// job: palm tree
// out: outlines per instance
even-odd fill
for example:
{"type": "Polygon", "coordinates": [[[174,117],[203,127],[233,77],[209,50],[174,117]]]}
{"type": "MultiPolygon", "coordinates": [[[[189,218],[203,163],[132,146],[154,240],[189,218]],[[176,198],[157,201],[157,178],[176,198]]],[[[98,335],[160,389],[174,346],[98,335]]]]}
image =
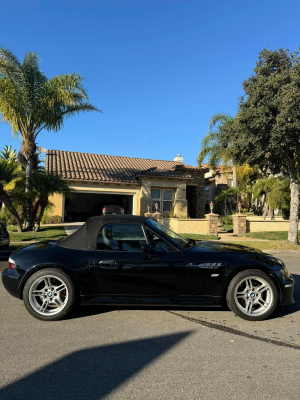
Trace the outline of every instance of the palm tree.
{"type": "Polygon", "coordinates": [[[41,220],[43,216],[45,209],[49,203],[49,196],[52,196],[54,194],[65,194],[70,193],[69,183],[62,179],[62,177],[53,173],[48,173],[44,170],[34,171],[31,181],[33,191],[36,195],[36,202],[33,213],[33,219],[30,224],[34,225],[34,219],[38,230],[39,230],[41,220]],[[38,216],[37,215],[39,208],[40,210],[38,216]]]}
{"type": "Polygon", "coordinates": [[[12,146],[10,145],[6,145],[2,151],[0,151],[0,158],[3,159],[4,159],[12,163],[14,162],[15,164],[17,161],[17,157],[16,150],[11,150],[12,146]]]}
{"type": "Polygon", "coordinates": [[[22,222],[17,211],[14,206],[12,201],[9,195],[9,191],[13,190],[17,182],[22,179],[21,166],[17,163],[12,163],[7,160],[0,158],[0,199],[4,204],[15,219],[18,227],[18,231],[21,232],[22,230],[22,222]]]}
{"type": "Polygon", "coordinates": [[[218,163],[227,164],[231,161],[230,151],[230,147],[228,143],[224,142],[224,133],[225,129],[230,129],[234,123],[234,118],[224,113],[218,113],[213,115],[209,122],[209,129],[201,144],[201,150],[198,156],[198,162],[200,166],[206,156],[208,156],[208,164],[211,168],[215,168],[218,163]]]}
{"type": "MultiPolygon", "coordinates": [[[[34,167],[37,163],[36,140],[39,133],[44,129],[48,131],[59,131],[63,126],[66,118],[82,112],[100,111],[89,102],[88,95],[82,84],[83,79],[78,73],[65,74],[48,79],[39,69],[39,57],[34,53],[27,52],[21,63],[14,54],[8,50],[0,47],[0,113],[3,121],[11,125],[13,134],[19,134],[22,139],[22,146],[19,157],[23,160],[26,177],[25,191],[29,192],[31,188],[31,179],[34,167]]],[[[32,203],[28,200],[26,204],[26,216],[25,229],[32,230],[32,203]]]]}
{"type": "Polygon", "coordinates": [[[271,177],[259,179],[257,181],[254,185],[253,188],[253,196],[256,200],[257,199],[261,198],[263,202],[263,218],[265,219],[267,215],[272,218],[273,218],[274,211],[269,201],[270,195],[272,191],[279,183],[279,179],[276,178],[271,176],[271,177]]]}

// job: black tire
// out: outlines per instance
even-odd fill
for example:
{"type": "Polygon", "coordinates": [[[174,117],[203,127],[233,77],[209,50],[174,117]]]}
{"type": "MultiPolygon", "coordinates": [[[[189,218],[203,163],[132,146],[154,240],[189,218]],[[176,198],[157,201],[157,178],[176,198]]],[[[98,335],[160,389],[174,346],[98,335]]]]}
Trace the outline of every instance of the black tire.
{"type": "Polygon", "coordinates": [[[272,278],[261,270],[249,269],[239,273],[233,278],[228,287],[226,298],[228,306],[235,314],[243,319],[251,321],[260,321],[269,318],[277,308],[279,299],[279,294],[276,286],[272,278]],[[265,282],[267,289],[260,291],[259,290],[263,286],[262,282],[265,282]],[[247,281],[252,283],[249,287],[246,282],[247,277],[251,279],[247,281]],[[261,284],[261,286],[254,286],[257,282],[261,284]],[[247,290],[251,286],[252,289],[247,290]],[[238,288],[240,291],[236,292],[238,288]],[[235,296],[241,296],[238,298],[235,296]]]}
{"type": "Polygon", "coordinates": [[[72,310],[75,304],[76,296],[74,284],[67,274],[56,268],[47,268],[36,272],[29,278],[24,287],[23,292],[23,300],[26,308],[31,315],[38,319],[46,321],[57,321],[67,316],[72,310]],[[49,291],[45,288],[50,286],[43,285],[43,283],[50,278],[49,282],[52,287],[49,291]],[[45,311],[38,310],[45,302],[47,302],[47,307],[45,307],[45,311]],[[33,292],[39,292],[43,295],[34,295],[33,292]],[[58,306],[56,302],[64,303],[58,306]],[[58,290],[58,289],[64,285],[63,289],[58,290]]]}

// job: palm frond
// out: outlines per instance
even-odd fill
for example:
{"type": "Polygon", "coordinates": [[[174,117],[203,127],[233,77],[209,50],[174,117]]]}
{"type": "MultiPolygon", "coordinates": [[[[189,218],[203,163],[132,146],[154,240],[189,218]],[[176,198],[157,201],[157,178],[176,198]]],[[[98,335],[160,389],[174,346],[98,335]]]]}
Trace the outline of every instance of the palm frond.
{"type": "Polygon", "coordinates": [[[226,127],[230,128],[234,120],[234,119],[227,114],[219,113],[212,116],[209,122],[209,130],[203,139],[201,145],[201,150],[198,156],[198,164],[201,165],[201,164],[207,156],[207,164],[214,169],[220,162],[224,165],[230,165],[231,161],[230,148],[229,144],[224,142],[223,134],[224,132],[222,128],[226,127]]]}
{"type": "Polygon", "coordinates": [[[87,92],[83,84],[83,77],[76,73],[66,74],[54,77],[48,80],[46,76],[40,71],[39,64],[39,56],[35,53],[27,52],[22,63],[8,50],[0,48],[0,112],[2,120],[12,126],[12,133],[20,132],[23,140],[23,149],[27,148],[32,152],[34,147],[33,144],[39,132],[44,129],[57,131],[63,127],[64,119],[77,113],[91,111],[100,111],[89,102],[87,92]]]}

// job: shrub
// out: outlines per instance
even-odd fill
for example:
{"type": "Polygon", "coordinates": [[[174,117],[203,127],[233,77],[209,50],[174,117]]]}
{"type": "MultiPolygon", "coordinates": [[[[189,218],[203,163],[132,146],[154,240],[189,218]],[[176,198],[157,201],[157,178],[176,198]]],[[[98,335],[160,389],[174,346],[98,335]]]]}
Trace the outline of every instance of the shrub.
{"type": "MultiPolygon", "coordinates": [[[[2,207],[2,209],[0,212],[0,221],[5,223],[7,225],[17,225],[15,218],[14,218],[10,212],[6,207],[2,207]]],[[[21,219],[22,225],[24,221],[23,213],[23,209],[22,206],[15,204],[14,205],[21,219]]]]}
{"type": "Polygon", "coordinates": [[[58,224],[62,222],[62,220],[61,216],[55,215],[48,215],[48,213],[47,213],[43,215],[41,223],[44,224],[58,224]]]}
{"type": "Polygon", "coordinates": [[[177,218],[177,217],[174,213],[170,212],[164,212],[162,213],[164,218],[177,218]]]}
{"type": "Polygon", "coordinates": [[[233,220],[232,216],[221,216],[220,219],[221,223],[225,225],[231,225],[233,224],[233,220]]]}

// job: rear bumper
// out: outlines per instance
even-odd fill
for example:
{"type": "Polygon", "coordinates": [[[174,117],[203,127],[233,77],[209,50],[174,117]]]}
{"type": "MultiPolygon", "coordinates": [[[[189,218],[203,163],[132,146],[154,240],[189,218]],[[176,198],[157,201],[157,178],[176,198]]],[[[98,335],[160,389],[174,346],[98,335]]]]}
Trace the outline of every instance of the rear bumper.
{"type": "Polygon", "coordinates": [[[19,289],[22,275],[20,274],[19,273],[17,269],[10,269],[6,268],[2,273],[2,281],[5,288],[11,295],[20,299],[20,293],[19,289]]]}

